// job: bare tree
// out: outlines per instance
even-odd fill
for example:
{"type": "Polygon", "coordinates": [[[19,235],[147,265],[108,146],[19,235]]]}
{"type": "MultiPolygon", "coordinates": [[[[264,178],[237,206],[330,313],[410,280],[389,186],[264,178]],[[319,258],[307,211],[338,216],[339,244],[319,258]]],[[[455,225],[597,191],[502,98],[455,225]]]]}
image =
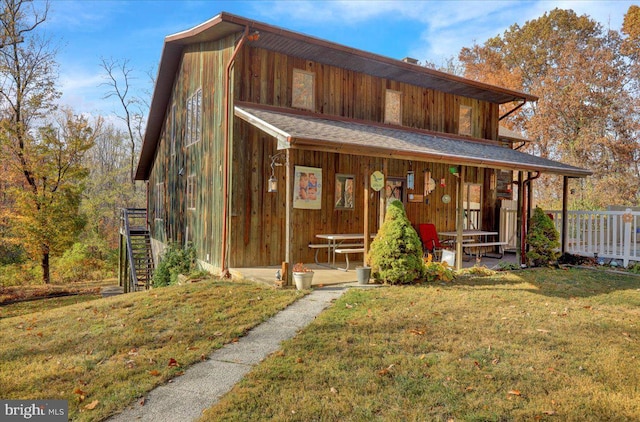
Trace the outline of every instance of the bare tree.
{"type": "Polygon", "coordinates": [[[109,88],[103,99],[116,98],[120,103],[122,110],[120,114],[115,114],[125,123],[130,151],[130,182],[134,184],[136,158],[138,149],[142,135],[144,122],[143,120],[144,116],[140,108],[145,104],[142,100],[131,93],[133,76],[133,69],[131,68],[127,59],[122,60],[108,59],[101,59],[101,67],[105,70],[107,82],[101,84],[109,88]]]}

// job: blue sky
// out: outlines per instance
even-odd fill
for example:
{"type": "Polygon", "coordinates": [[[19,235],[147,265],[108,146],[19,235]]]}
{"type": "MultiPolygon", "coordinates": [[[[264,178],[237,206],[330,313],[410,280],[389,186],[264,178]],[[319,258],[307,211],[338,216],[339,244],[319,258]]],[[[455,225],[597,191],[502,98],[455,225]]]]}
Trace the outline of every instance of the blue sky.
{"type": "Polygon", "coordinates": [[[481,44],[488,38],[502,33],[514,23],[523,24],[554,8],[571,8],[579,14],[587,14],[607,27],[619,30],[625,13],[634,2],[626,1],[366,1],[307,1],[299,0],[277,1],[207,1],[143,0],[121,1],[95,0],[52,0],[49,18],[44,28],[59,47],[58,60],[63,103],[72,107],[78,112],[106,115],[118,110],[116,102],[102,99],[108,88],[99,85],[104,82],[104,73],[100,66],[101,58],[128,59],[135,72],[134,88],[138,94],[152,91],[148,71],[155,76],[165,36],[188,29],[205,21],[224,11],[353,47],[398,59],[408,56],[440,64],[449,57],[456,56],[462,47],[481,44]]]}

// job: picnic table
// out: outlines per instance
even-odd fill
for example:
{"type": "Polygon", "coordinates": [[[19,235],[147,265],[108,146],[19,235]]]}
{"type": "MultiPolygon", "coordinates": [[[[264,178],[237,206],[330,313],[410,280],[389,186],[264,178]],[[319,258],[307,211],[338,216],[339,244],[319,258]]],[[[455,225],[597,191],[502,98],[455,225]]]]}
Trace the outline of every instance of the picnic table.
{"type": "MultiPolygon", "coordinates": [[[[349,260],[348,255],[351,253],[364,253],[364,233],[336,233],[334,234],[317,234],[316,238],[326,240],[326,243],[310,243],[309,248],[316,250],[315,255],[315,262],[319,265],[324,265],[345,271],[349,270],[349,260]],[[346,263],[346,268],[337,267],[335,263],[336,254],[344,254],[346,263]],[[327,249],[327,264],[318,262],[318,254],[321,249],[327,249]]],[[[375,234],[371,234],[371,238],[375,237],[375,234]]]]}
{"type": "MultiPolygon", "coordinates": [[[[467,250],[467,254],[472,255],[475,251],[476,259],[480,259],[482,250],[491,247],[498,247],[501,258],[504,254],[504,246],[506,246],[508,242],[503,242],[490,239],[500,234],[494,231],[472,230],[463,230],[462,234],[463,240],[463,245],[462,243],[463,250],[467,250]]],[[[448,232],[440,232],[438,236],[444,236],[457,238],[458,233],[455,231],[450,231],[448,232]]]]}

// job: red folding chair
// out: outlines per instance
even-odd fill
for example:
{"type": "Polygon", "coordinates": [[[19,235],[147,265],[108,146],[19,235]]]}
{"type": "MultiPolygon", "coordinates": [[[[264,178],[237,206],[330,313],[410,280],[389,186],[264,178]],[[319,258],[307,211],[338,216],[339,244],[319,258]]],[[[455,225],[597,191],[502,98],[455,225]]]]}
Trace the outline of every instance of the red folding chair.
{"type": "Polygon", "coordinates": [[[423,223],[418,225],[418,232],[423,244],[423,249],[425,254],[430,253],[434,256],[435,260],[440,260],[441,251],[445,248],[439,239],[436,228],[434,224],[427,223],[423,223]]]}

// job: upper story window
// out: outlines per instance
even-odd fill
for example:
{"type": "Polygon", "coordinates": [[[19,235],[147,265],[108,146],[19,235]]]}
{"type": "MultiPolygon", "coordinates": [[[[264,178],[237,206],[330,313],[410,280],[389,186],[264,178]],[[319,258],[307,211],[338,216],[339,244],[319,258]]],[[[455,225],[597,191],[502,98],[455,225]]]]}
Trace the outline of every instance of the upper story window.
{"type": "Polygon", "coordinates": [[[200,87],[194,94],[187,99],[186,104],[185,140],[185,146],[189,146],[200,141],[201,137],[202,105],[202,90],[200,87]]]}
{"type": "Polygon", "coordinates": [[[459,119],[458,134],[463,135],[472,136],[473,129],[472,126],[472,107],[463,105],[460,105],[459,112],[459,119]]]}
{"type": "Polygon", "coordinates": [[[155,188],[154,196],[155,202],[154,213],[155,219],[163,219],[164,215],[164,182],[156,183],[155,188]]]}
{"type": "Polygon", "coordinates": [[[293,69],[292,92],[292,107],[299,108],[311,111],[315,111],[315,98],[314,93],[315,75],[314,73],[299,69],[293,69]]]}
{"type": "Polygon", "coordinates": [[[387,89],[385,95],[385,111],[384,122],[389,124],[393,124],[400,125],[402,122],[402,110],[401,105],[402,93],[398,91],[387,89]]]}
{"type": "Polygon", "coordinates": [[[196,210],[196,175],[192,174],[187,177],[187,182],[186,189],[187,187],[186,198],[186,205],[187,209],[192,210],[196,210]]]}
{"type": "Polygon", "coordinates": [[[171,108],[170,123],[170,135],[171,155],[174,156],[176,152],[176,107],[175,103],[174,103],[171,108]]]}

